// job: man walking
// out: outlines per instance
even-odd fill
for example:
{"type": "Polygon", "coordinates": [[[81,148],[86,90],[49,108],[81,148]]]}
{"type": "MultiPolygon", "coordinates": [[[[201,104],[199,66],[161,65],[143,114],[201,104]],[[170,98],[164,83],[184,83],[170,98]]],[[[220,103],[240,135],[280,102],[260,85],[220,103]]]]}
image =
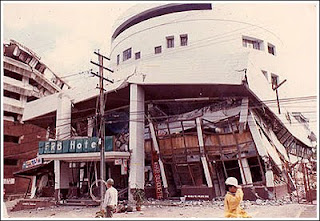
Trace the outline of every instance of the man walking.
{"type": "Polygon", "coordinates": [[[104,215],[106,212],[106,217],[113,217],[113,213],[115,212],[118,201],[118,191],[113,187],[114,183],[113,179],[109,178],[107,181],[107,189],[101,209],[104,215]]]}

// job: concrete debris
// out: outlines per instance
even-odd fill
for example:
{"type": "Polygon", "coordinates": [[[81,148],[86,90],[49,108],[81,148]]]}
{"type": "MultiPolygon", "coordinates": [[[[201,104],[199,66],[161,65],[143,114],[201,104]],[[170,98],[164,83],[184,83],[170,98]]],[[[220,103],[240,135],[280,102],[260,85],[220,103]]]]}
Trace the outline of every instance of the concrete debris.
{"type": "MultiPolygon", "coordinates": [[[[144,205],[148,205],[150,207],[158,208],[174,206],[183,207],[185,210],[189,207],[213,207],[218,208],[223,210],[224,208],[224,199],[223,197],[215,198],[210,201],[192,200],[184,201],[182,197],[179,198],[181,199],[175,200],[161,200],[163,201],[155,200],[151,200],[153,201],[148,200],[144,202],[144,205]]],[[[288,194],[280,198],[266,199],[258,199],[254,201],[252,201],[246,200],[241,203],[242,208],[247,209],[251,208],[250,207],[255,205],[260,206],[279,206],[288,204],[292,204],[296,202],[297,202],[297,198],[292,194],[288,194]]]]}

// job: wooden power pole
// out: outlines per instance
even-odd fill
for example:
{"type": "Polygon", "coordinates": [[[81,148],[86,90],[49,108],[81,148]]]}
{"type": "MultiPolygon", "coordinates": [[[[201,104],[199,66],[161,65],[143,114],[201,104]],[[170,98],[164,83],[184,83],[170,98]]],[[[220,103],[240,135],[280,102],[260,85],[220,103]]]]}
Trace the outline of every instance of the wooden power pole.
{"type": "MultiPolygon", "coordinates": [[[[104,112],[105,108],[104,95],[105,88],[104,90],[104,80],[111,82],[109,83],[113,83],[113,81],[108,79],[103,76],[103,69],[105,69],[111,72],[113,72],[113,71],[103,66],[103,60],[104,58],[108,60],[110,60],[110,59],[102,55],[98,52],[94,52],[97,56],[98,54],[98,59],[99,63],[98,64],[92,61],[89,61],[93,64],[98,66],[99,68],[99,72],[98,74],[93,72],[90,73],[98,77],[99,77],[99,91],[100,89],[99,98],[99,112],[98,119],[100,120],[99,127],[99,132],[98,137],[99,135],[100,156],[100,179],[105,181],[106,179],[105,155],[105,127],[104,112]]],[[[101,190],[100,188],[101,198],[101,205],[102,205],[104,198],[105,189],[103,184],[101,184],[101,190]]]]}

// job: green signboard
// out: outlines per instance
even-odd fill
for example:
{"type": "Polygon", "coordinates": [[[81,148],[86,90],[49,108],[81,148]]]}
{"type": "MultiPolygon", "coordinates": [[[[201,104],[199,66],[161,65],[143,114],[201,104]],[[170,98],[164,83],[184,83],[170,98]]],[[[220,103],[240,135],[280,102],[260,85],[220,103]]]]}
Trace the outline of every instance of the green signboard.
{"type": "MultiPolygon", "coordinates": [[[[59,141],[40,141],[39,144],[39,155],[46,154],[52,154],[73,153],[79,153],[96,152],[100,152],[100,149],[98,144],[99,140],[99,138],[95,137],[91,137],[89,138],[73,139],[69,140],[59,141]]],[[[106,136],[105,139],[105,151],[112,151],[114,142],[113,141],[113,137],[111,136],[106,136]]]]}

